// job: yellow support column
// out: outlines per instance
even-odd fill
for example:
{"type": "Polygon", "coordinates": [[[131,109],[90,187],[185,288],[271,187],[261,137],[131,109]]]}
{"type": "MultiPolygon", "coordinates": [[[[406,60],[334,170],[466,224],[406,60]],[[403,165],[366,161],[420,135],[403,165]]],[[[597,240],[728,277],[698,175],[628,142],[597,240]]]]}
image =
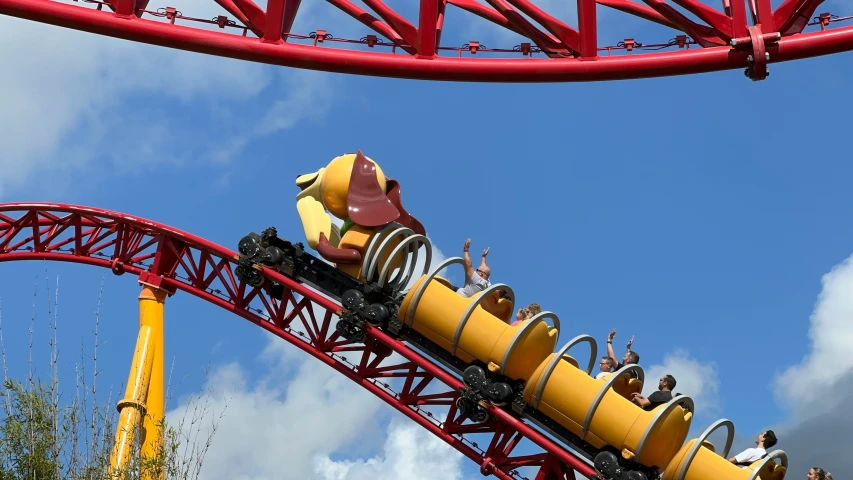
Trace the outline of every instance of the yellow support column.
{"type": "Polygon", "coordinates": [[[154,458],[160,451],[164,433],[162,429],[165,415],[165,389],[164,306],[167,292],[163,290],[144,285],[139,297],[139,312],[140,330],[147,328],[151,331],[151,341],[155,346],[150,381],[148,385],[146,404],[146,415],[143,422],[143,429],[141,441],[141,454],[143,458],[154,458]]]}
{"type": "MultiPolygon", "coordinates": [[[[164,303],[168,292],[145,284],[139,296],[139,334],[126,389],[125,398],[118,403],[117,407],[120,413],[110,465],[110,469],[113,476],[126,468],[136,436],[135,432],[139,432],[140,453],[141,459],[153,459],[158,455],[163,437],[162,427],[165,414],[164,329],[164,303]]],[[[161,480],[151,478],[150,472],[142,472],[142,480],[161,480]]],[[[162,471],[157,477],[163,477],[162,471]]]]}
{"type": "Polygon", "coordinates": [[[152,344],[150,327],[140,329],[128,380],[125,396],[117,405],[120,415],[116,430],[115,439],[110,460],[110,472],[113,478],[127,478],[124,471],[127,467],[134,444],[135,434],[146,411],[145,402],[151,374],[156,347],[152,344]]]}

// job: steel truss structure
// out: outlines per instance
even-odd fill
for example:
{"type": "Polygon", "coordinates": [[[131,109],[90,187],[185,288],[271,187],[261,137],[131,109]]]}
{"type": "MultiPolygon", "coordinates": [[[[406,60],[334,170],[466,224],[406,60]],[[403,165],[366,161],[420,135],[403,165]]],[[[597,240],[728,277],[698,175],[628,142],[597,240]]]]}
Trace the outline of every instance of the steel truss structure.
{"type": "Polygon", "coordinates": [[[475,0],[420,0],[417,21],[410,20],[379,0],[362,0],[372,13],[358,6],[355,0],[326,0],[373,32],[359,39],[337,38],[321,28],[304,35],[291,31],[302,0],[268,0],[266,12],[251,0],[215,0],[232,18],[222,14],[211,19],[194,18],[173,7],[147,11],[149,0],[83,0],[75,5],[55,0],[0,0],[0,14],[145,43],[268,64],[343,73],[415,79],[490,82],[569,82],[643,78],[698,73],[741,68],[753,81],[767,78],[769,64],[853,50],[853,27],[829,28],[834,23],[853,19],[825,13],[814,15],[823,0],[785,0],[774,10],[770,0],[722,0],[722,10],[696,0],[663,0],[577,0],[578,26],[573,28],[528,0],[486,0],[487,6],[475,0]],[[448,4],[468,15],[476,15],[530,40],[510,48],[489,48],[473,39],[460,46],[442,46],[448,4]],[[677,31],[671,40],[647,45],[629,37],[609,47],[598,44],[597,5],[606,6],[677,31]],[[803,33],[811,25],[816,31],[803,33]]]}
{"type": "Polygon", "coordinates": [[[0,261],[45,260],[81,263],[110,269],[116,275],[130,274],[146,285],[162,289],[171,294],[184,291],[246,319],[306,352],[356,383],[441,439],[479,465],[482,473],[502,479],[522,479],[519,468],[530,467],[536,470],[535,480],[574,480],[576,472],[596,478],[593,468],[525,422],[494,406],[489,406],[490,420],[483,424],[466,423],[457,413],[455,401],[459,396],[462,382],[402,342],[368,325],[366,340],[358,345],[339,338],[333,323],[341,313],[340,306],[312,289],[270,269],[263,269],[263,276],[286,287],[279,297],[273,297],[263,288],[249,286],[237,279],[233,272],[238,256],[235,252],[180,230],[126,214],[81,206],[37,203],[0,204],[0,261]],[[525,455],[514,452],[522,440],[528,440],[539,452],[525,455]],[[428,406],[446,406],[447,414],[440,418],[427,410],[428,406]],[[389,384],[394,379],[402,379],[403,388],[396,392],[389,384]],[[437,393],[424,393],[428,386],[439,389],[437,393]],[[349,361],[344,355],[359,357],[356,362],[349,361]]]}

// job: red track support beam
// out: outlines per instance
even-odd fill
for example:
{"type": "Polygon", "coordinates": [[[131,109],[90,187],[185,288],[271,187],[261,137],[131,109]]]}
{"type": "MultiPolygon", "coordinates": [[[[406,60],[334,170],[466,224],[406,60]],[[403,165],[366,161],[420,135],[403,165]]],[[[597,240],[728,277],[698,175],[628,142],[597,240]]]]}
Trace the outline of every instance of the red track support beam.
{"type": "MultiPolygon", "coordinates": [[[[664,0],[642,0],[648,5],[677,26],[681,30],[691,37],[703,47],[723,46],[728,42],[714,35],[714,29],[696,23],[689,19],[670,5],[664,0]]],[[[734,0],[735,5],[741,0],[734,0]]]]}
{"type": "Polygon", "coordinates": [[[814,14],[818,6],[822,4],[824,0],[787,0],[777,8],[774,14],[774,19],[778,30],[784,35],[791,35],[801,33],[807,25],[814,14]]]}
{"type": "Polygon", "coordinates": [[[285,16],[285,5],[290,0],[268,0],[267,4],[267,8],[265,16],[264,33],[262,40],[269,43],[279,43],[282,39],[282,34],[285,16]]]}
{"type": "Polygon", "coordinates": [[[251,0],[233,0],[234,4],[241,10],[251,23],[249,27],[257,34],[259,38],[263,38],[266,27],[266,14],[260,7],[251,0]]]}
{"type": "MultiPolygon", "coordinates": [[[[284,17],[282,23],[282,30],[283,34],[290,33],[292,29],[296,16],[300,6],[301,0],[286,0],[285,5],[284,13],[284,17]]],[[[287,37],[284,37],[284,41],[287,41],[287,37]]]]}
{"type": "Polygon", "coordinates": [[[436,24],[436,46],[437,48],[441,46],[441,35],[443,31],[445,18],[446,8],[448,0],[440,0],[439,5],[439,9],[438,16],[436,24]]]}
{"type": "MultiPolygon", "coordinates": [[[[577,31],[559,20],[550,15],[532,3],[528,0],[506,0],[512,5],[541,25],[553,35],[562,42],[562,44],[574,51],[579,51],[579,35],[577,31]]],[[[594,8],[595,0],[591,0],[594,8]]],[[[579,0],[579,2],[586,0],[579,0]]]]}
{"type": "Polygon", "coordinates": [[[383,22],[364,10],[355,5],[348,0],[327,0],[328,2],[375,31],[384,36],[396,44],[401,46],[406,52],[413,55],[417,53],[416,44],[410,44],[405,40],[389,25],[383,22]]]}
{"type": "Polygon", "coordinates": [[[597,57],[597,25],[596,0],[577,0],[580,49],[581,57],[587,59],[597,57]]]}
{"type": "Polygon", "coordinates": [[[437,27],[439,8],[439,0],[420,0],[419,22],[418,33],[418,56],[430,58],[435,56],[436,52],[438,32],[437,27]]]}
{"type": "Polygon", "coordinates": [[[128,17],[134,14],[135,8],[135,0],[113,0],[112,5],[114,5],[115,15],[121,17],[128,17]]]}
{"type": "Polygon", "coordinates": [[[515,30],[522,32],[521,34],[531,40],[541,49],[551,56],[561,56],[569,53],[567,46],[562,44],[558,39],[554,40],[528,21],[503,0],[486,0],[497,12],[508,20],[513,26],[515,30]]]}
{"type": "MultiPolygon", "coordinates": [[[[722,35],[724,40],[728,41],[732,38],[731,19],[726,15],[716,9],[696,0],[671,0],[676,4],[687,10],[695,15],[701,20],[705,22],[718,33],[722,35]]],[[[734,0],[738,2],[743,0],[734,0]]]]}
{"type": "Polygon", "coordinates": [[[731,0],[731,13],[732,35],[733,37],[738,38],[748,36],[747,26],[746,6],[744,0],[731,0]]]}
{"type": "Polygon", "coordinates": [[[365,4],[375,11],[398,35],[410,45],[417,48],[418,43],[418,30],[404,17],[386,5],[380,0],[363,0],[365,4]]]}
{"type": "Polygon", "coordinates": [[[678,30],[681,29],[665,17],[653,9],[647,6],[638,4],[631,0],[597,0],[597,3],[614,9],[619,10],[650,21],[678,30]]]}
{"type": "MultiPolygon", "coordinates": [[[[487,7],[473,0],[447,0],[447,3],[461,9],[465,10],[491,22],[504,28],[520,35],[525,36],[524,32],[509,21],[506,17],[496,10],[487,7]]],[[[557,39],[552,39],[555,43],[557,39]]]]}
{"type": "Polygon", "coordinates": [[[776,26],[771,4],[770,0],[754,0],[757,2],[758,14],[758,23],[760,23],[762,28],[762,32],[767,33],[771,33],[776,31],[776,26]]]}
{"type": "Polygon", "coordinates": [[[220,6],[242,23],[259,38],[263,36],[262,31],[255,25],[248,18],[241,10],[233,0],[215,0],[220,6]]]}

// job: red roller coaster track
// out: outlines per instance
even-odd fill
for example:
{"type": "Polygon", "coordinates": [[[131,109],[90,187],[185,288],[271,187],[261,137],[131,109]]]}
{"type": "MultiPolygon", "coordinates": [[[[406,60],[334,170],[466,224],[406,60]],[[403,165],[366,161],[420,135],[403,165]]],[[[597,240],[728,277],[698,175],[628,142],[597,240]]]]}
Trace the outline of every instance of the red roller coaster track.
{"type": "Polygon", "coordinates": [[[280,298],[272,298],[261,288],[248,286],[235,278],[236,253],[203,239],[170,227],[126,214],[81,206],[34,203],[0,204],[0,261],[43,260],[74,262],[108,268],[117,275],[130,274],[145,282],[172,291],[184,291],[242,317],[296,346],[352,380],[446,442],[479,465],[483,474],[503,479],[521,479],[518,468],[531,467],[537,470],[536,480],[574,479],[575,471],[587,476],[596,476],[591,467],[527,424],[494,407],[490,408],[492,419],[484,424],[466,424],[458,417],[455,402],[461,382],[401,342],[370,326],[364,344],[354,344],[338,338],[333,321],[341,307],[315,291],[273,270],[264,269],[264,276],[287,287],[280,298]],[[512,453],[525,438],[540,452],[522,455],[512,453]],[[440,419],[425,408],[437,405],[449,408],[446,416],[440,419]],[[393,379],[402,379],[402,391],[395,391],[387,384],[393,379]],[[428,385],[440,386],[440,393],[423,393],[428,385]],[[388,362],[393,351],[405,360],[400,363],[388,362]],[[342,355],[360,355],[359,362],[350,362],[342,355]]]}
{"type": "Polygon", "coordinates": [[[559,82],[631,79],[697,73],[742,68],[753,81],[765,79],[769,62],[782,62],[853,50],[853,27],[829,29],[832,23],[853,19],[815,11],[824,0],[784,0],[774,11],[770,0],[722,0],[722,11],[697,0],[655,0],[577,0],[578,27],[572,27],[527,0],[486,0],[489,7],[474,0],[420,0],[417,22],[413,22],[379,0],[362,0],[376,15],[359,7],[353,0],[326,0],[373,31],[359,40],[336,38],[320,28],[308,35],[291,32],[301,0],[268,0],[266,12],[251,0],[214,0],[235,19],[220,15],[210,20],[187,16],[174,7],[147,11],[149,0],[83,0],[73,5],[55,0],[0,0],[1,14],[144,43],[269,64],[342,73],[416,79],[495,82],[559,82]],[[512,48],[489,48],[474,39],[459,47],[442,46],[448,4],[530,39],[512,48]],[[670,41],[646,45],[629,38],[609,47],[598,45],[597,5],[607,6],[677,31],[670,41]],[[192,23],[206,28],[188,27],[177,23],[192,23]],[[803,33],[809,26],[818,26],[817,31],[803,33]],[[81,4],[94,4],[98,8],[86,8],[81,4]]]}

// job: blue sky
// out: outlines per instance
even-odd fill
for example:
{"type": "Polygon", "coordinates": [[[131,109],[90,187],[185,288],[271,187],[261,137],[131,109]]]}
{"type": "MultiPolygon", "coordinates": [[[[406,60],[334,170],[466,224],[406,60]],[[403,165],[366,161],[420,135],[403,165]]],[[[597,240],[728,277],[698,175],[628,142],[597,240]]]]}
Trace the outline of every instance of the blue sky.
{"type": "MultiPolygon", "coordinates": [[[[233,249],[243,233],[275,225],[283,236],[302,238],[293,200],[295,175],[316,170],[337,155],[361,149],[402,184],[404,203],[424,224],[436,247],[447,256],[460,255],[463,240],[472,237],[475,252],[489,246],[494,281],[511,284],[521,303],[537,302],[561,316],[565,340],[583,332],[594,336],[603,349],[606,333],[616,327],[619,350],[631,335],[649,375],[675,372],[681,390],[697,397],[697,430],[723,415],[735,421],[739,434],[749,438],[768,427],[795,429],[806,417],[830,412],[815,399],[852,370],[853,361],[836,358],[851,335],[843,293],[847,271],[825,289],[820,278],[853,253],[853,224],[847,223],[852,168],[847,159],[849,127],[841,114],[853,106],[847,94],[850,53],[772,66],[769,80],[753,84],[738,71],[626,82],[536,85],[460,84],[370,78],[280,69],[135,44],[2,17],[3,61],[17,67],[1,84],[10,116],[0,122],[6,156],[1,160],[0,201],[49,201],[88,205],[140,215],[196,234],[233,249]],[[823,288],[829,302],[822,315],[811,316],[823,288]],[[816,361],[838,362],[830,375],[816,361]],[[29,43],[36,36],[52,46],[29,43]]],[[[271,343],[257,328],[184,294],[168,300],[168,355],[185,395],[201,391],[205,365],[220,369],[213,386],[237,391],[240,406],[266,391],[270,418],[316,430],[295,391],[311,400],[311,385],[337,385],[341,392],[318,403],[339,416],[353,387],[291,350],[271,343]],[[251,379],[243,388],[239,371],[251,379]]],[[[4,337],[12,370],[22,373],[36,276],[41,334],[46,336],[45,274],[52,284],[59,275],[62,355],[76,358],[81,337],[89,344],[101,278],[106,292],[101,318],[103,382],[118,388],[125,380],[135,335],[137,286],[133,280],[88,267],[60,264],[0,264],[4,337]]],[[[402,440],[383,445],[385,435],[415,435],[404,423],[385,425],[397,416],[365,395],[357,400],[370,413],[321,453],[336,461],[401,455],[402,440]]],[[[667,41],[671,34],[608,11],[600,43],[614,44],[628,35],[646,42],[667,41]]],[[[445,33],[448,43],[461,44],[476,36],[489,46],[519,43],[452,8],[448,10],[459,37],[445,33]]],[[[297,32],[325,27],[338,37],[364,34],[359,27],[318,7],[297,22],[297,32]]],[[[269,458],[246,463],[247,478],[264,479],[269,458]]],[[[191,0],[183,13],[203,17],[217,8],[191,0]]],[[[473,465],[450,463],[447,475],[479,476],[473,465]]],[[[798,459],[796,476],[805,474],[812,460],[798,459]]],[[[830,1],[820,11],[849,14],[830,1]]],[[[779,448],[795,449],[783,436],[779,448]]]]}

